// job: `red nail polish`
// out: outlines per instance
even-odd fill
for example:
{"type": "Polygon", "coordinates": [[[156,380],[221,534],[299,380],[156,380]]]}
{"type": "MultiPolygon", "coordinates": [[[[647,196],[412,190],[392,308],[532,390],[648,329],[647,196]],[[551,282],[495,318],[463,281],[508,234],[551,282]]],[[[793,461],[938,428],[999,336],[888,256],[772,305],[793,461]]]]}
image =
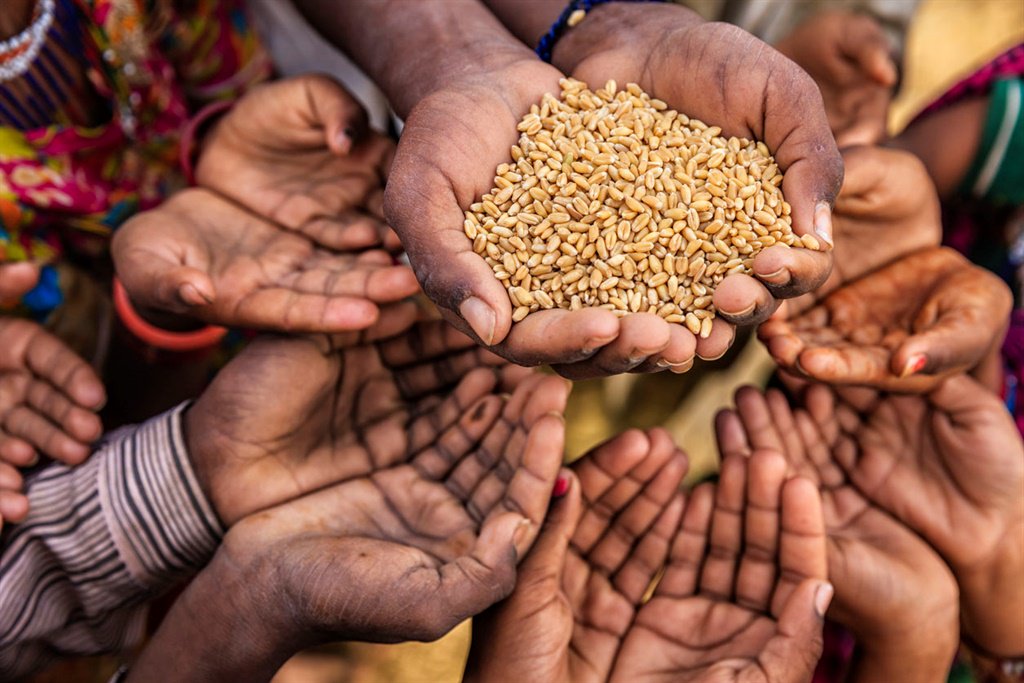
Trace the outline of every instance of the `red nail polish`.
{"type": "Polygon", "coordinates": [[[552,497],[559,498],[563,496],[568,492],[570,481],[568,477],[563,476],[559,476],[552,491],[552,497]]]}
{"type": "Polygon", "coordinates": [[[927,357],[923,354],[915,354],[909,358],[902,371],[901,378],[905,378],[920,372],[925,366],[927,362],[927,357]]]}

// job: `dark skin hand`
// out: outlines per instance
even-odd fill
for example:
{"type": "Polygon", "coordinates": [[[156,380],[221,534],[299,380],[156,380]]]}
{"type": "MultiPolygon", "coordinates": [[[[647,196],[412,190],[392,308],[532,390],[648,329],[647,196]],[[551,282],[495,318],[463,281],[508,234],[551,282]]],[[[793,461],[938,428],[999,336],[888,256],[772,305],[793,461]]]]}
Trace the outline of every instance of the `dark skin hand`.
{"type": "Polygon", "coordinates": [[[814,14],[774,46],[810,74],[821,91],[829,123],[839,145],[874,144],[885,138],[888,112],[897,78],[897,70],[886,35],[877,21],[870,16],[847,11],[827,11],[814,14]]]}
{"type": "MultiPolygon", "coordinates": [[[[509,398],[492,396],[483,410],[471,409],[461,425],[444,433],[445,446],[404,455],[391,464],[375,463],[361,475],[243,519],[229,531],[215,559],[182,597],[130,673],[129,680],[269,680],[285,659],[304,647],[339,639],[384,642],[436,639],[513,591],[518,560],[526,555],[540,529],[562,461],[564,427],[561,417],[569,387],[557,378],[535,376],[519,385],[509,398]],[[203,651],[188,663],[168,666],[179,659],[182,646],[203,651]]],[[[392,439],[403,439],[401,425],[391,423],[392,439]]]]}
{"type": "Polygon", "coordinates": [[[791,471],[814,482],[820,489],[828,541],[829,578],[837,591],[829,616],[853,632],[860,650],[855,680],[896,680],[926,683],[944,678],[958,644],[958,589],[952,574],[935,551],[901,522],[863,496],[834,460],[829,446],[807,411],[791,409],[786,397],[776,389],[765,394],[749,386],[736,392],[736,411],[725,411],[716,418],[719,446],[723,456],[746,455],[761,448],[783,452],[791,471]]]}
{"type": "Polygon", "coordinates": [[[117,232],[111,249],[120,279],[137,309],[152,316],[167,313],[215,324],[297,332],[338,332],[363,329],[373,324],[380,314],[379,305],[392,303],[417,292],[414,274],[406,267],[394,265],[391,255],[379,249],[363,251],[380,245],[379,234],[362,226],[338,223],[334,228],[332,249],[323,248],[301,232],[284,229],[205,189],[190,189],[177,193],[158,208],[137,215],[117,232]]]}
{"type": "Polygon", "coordinates": [[[234,201],[266,219],[303,234],[324,247],[341,250],[351,249],[354,243],[375,244],[383,239],[390,250],[399,246],[396,237],[383,223],[383,190],[394,149],[393,143],[386,137],[367,129],[365,113],[360,105],[337,81],[322,75],[312,74],[268,83],[249,92],[217,122],[203,140],[195,173],[197,183],[234,201]]]}
{"type": "Polygon", "coordinates": [[[789,319],[774,318],[760,327],[759,335],[781,367],[810,379],[840,385],[866,385],[894,391],[924,392],[934,388],[945,378],[960,372],[990,365],[1002,342],[1013,299],[1006,285],[991,273],[972,264],[950,248],[938,247],[913,253],[838,289],[810,310],[789,319]]]}
{"type": "Polygon", "coordinates": [[[962,375],[951,378],[924,396],[889,395],[865,390],[835,390],[818,385],[807,390],[806,406],[837,463],[864,498],[893,515],[928,541],[947,560],[960,586],[964,635],[987,651],[1005,656],[1024,651],[1024,627],[1019,618],[1024,606],[1024,593],[1019,580],[1024,567],[1024,499],[1019,495],[1024,484],[1024,447],[1014,422],[999,399],[970,377],[962,375]]]}
{"type": "Polygon", "coordinates": [[[665,561],[684,506],[679,487],[688,462],[665,431],[658,429],[645,433],[634,429],[604,443],[574,463],[566,496],[553,504],[538,541],[520,569],[516,590],[508,599],[473,620],[473,645],[464,681],[515,680],[578,683],[607,680],[622,636],[626,633],[651,581],[665,561]]]}
{"type": "Polygon", "coordinates": [[[697,488],[690,498],[666,568],[651,600],[640,609],[632,626],[624,638],[610,680],[623,682],[688,681],[723,683],[728,681],[788,683],[809,680],[822,649],[822,618],[833,593],[826,581],[825,537],[820,498],[812,483],[800,478],[787,480],[785,460],[777,453],[762,450],[749,457],[737,456],[724,459],[717,490],[708,485],[697,488]]]}
{"type": "Polygon", "coordinates": [[[858,146],[842,149],[845,172],[842,186],[834,207],[835,246],[842,257],[837,259],[827,281],[815,291],[783,303],[776,315],[780,317],[791,316],[804,311],[840,287],[916,251],[939,246],[941,239],[941,221],[939,200],[925,168],[913,154],[878,147],[858,146]]]}
{"type": "MultiPolygon", "coordinates": [[[[553,63],[565,72],[596,87],[611,79],[623,84],[633,82],[671,107],[720,128],[723,134],[762,140],[773,152],[785,177],[781,188],[791,206],[795,233],[814,235],[827,246],[832,244],[831,208],[843,178],[842,162],[828,126],[818,89],[808,75],[773,49],[735,26],[703,22],[691,10],[670,4],[612,3],[592,9],[581,24],[568,32],[556,46],[553,63]]],[[[705,359],[721,356],[732,342],[733,332],[727,323],[745,325],[758,323],[768,317],[781,301],[815,289],[826,280],[832,265],[832,252],[772,246],[755,257],[752,276],[740,274],[726,278],[716,290],[713,301],[723,321],[716,319],[711,337],[698,341],[697,354],[705,359]]]]}
{"type": "MultiPolygon", "coordinates": [[[[185,424],[190,456],[204,489],[221,519],[228,525],[249,514],[328,485],[418,457],[441,457],[451,440],[458,442],[471,434],[477,410],[486,415],[500,409],[499,393],[513,388],[531,373],[506,364],[442,321],[412,322],[416,313],[412,303],[387,310],[380,323],[365,333],[301,338],[267,337],[257,340],[223,370],[186,415],[185,424]]],[[[552,393],[555,411],[568,389],[560,380],[543,381],[552,393]]],[[[508,437],[508,430],[495,429],[491,438],[508,437]]]]}
{"type": "MultiPolygon", "coordinates": [[[[18,522],[24,519],[29,509],[28,498],[22,494],[23,480],[17,468],[34,465],[42,454],[68,465],[79,465],[90,455],[92,443],[102,434],[102,425],[96,413],[107,399],[103,385],[93,368],[56,337],[34,322],[14,317],[0,317],[0,521],[18,522]]],[[[31,263],[0,265],[0,292],[13,300],[35,287],[39,270],[31,263]]]]}

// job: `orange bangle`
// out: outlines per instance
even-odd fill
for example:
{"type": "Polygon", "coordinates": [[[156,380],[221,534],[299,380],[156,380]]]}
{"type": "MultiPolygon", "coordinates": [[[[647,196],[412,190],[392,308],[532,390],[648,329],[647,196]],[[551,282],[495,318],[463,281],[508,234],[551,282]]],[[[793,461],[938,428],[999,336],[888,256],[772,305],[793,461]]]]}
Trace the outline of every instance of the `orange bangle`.
{"type": "Polygon", "coordinates": [[[183,332],[174,332],[161,329],[145,321],[134,308],[122,283],[115,277],[113,283],[113,297],[115,310],[120,320],[133,335],[150,346],[162,350],[177,352],[187,352],[210,348],[218,344],[227,332],[227,328],[216,326],[208,326],[195,331],[183,332]]]}

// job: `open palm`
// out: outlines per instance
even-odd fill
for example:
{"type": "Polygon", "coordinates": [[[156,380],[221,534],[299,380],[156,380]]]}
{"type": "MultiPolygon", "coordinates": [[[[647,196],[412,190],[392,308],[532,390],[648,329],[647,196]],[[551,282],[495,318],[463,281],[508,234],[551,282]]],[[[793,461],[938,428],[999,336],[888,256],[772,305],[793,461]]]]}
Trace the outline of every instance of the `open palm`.
{"type": "MultiPolygon", "coordinates": [[[[387,236],[390,232],[383,224],[383,189],[395,145],[386,137],[366,129],[366,116],[359,103],[334,80],[320,74],[310,74],[266,84],[250,91],[221,118],[206,135],[196,169],[196,183],[229,198],[266,219],[303,234],[327,248],[339,248],[339,236],[345,232],[387,236]]],[[[389,247],[398,246],[391,238],[386,242],[389,247]]]]}
{"type": "Polygon", "coordinates": [[[710,486],[699,487],[690,498],[664,574],[651,599],[639,611],[622,644],[610,681],[699,681],[706,682],[807,681],[821,653],[821,616],[831,594],[826,586],[825,538],[820,499],[814,486],[804,479],[786,480],[786,463],[779,454],[762,450],[749,457],[737,456],[724,459],[716,493],[710,486]]]}
{"type": "Polygon", "coordinates": [[[335,235],[335,252],[319,246],[307,236],[285,229],[205,189],[189,189],[175,195],[157,209],[137,215],[119,231],[112,247],[118,274],[134,304],[140,308],[190,316],[214,324],[303,332],[335,332],[366,328],[377,319],[380,304],[393,302],[417,292],[416,281],[408,267],[394,265],[391,256],[382,250],[359,251],[379,245],[379,234],[350,227],[335,235]]]}
{"type": "MultiPolygon", "coordinates": [[[[495,398],[494,410],[472,410],[463,430],[453,430],[444,447],[420,449],[389,464],[380,463],[351,479],[243,519],[229,531],[214,562],[230,567],[233,574],[251,584],[250,592],[262,599],[257,612],[280,633],[305,637],[300,646],[337,638],[386,642],[436,639],[462,621],[506,596],[513,588],[518,560],[526,554],[540,528],[561,463],[564,428],[560,415],[568,389],[559,379],[536,377],[522,384],[506,399],[495,398]]],[[[393,422],[387,427],[400,442],[404,426],[393,422]]]]}
{"type": "MultiPolygon", "coordinates": [[[[326,485],[368,473],[418,456],[421,463],[435,457],[439,462],[454,444],[480,436],[489,419],[503,409],[499,393],[510,390],[532,373],[520,368],[511,368],[442,321],[413,322],[416,310],[408,304],[387,311],[382,321],[367,333],[328,337],[264,337],[257,340],[223,370],[186,416],[191,454],[202,479],[208,482],[212,502],[226,523],[326,485]]],[[[509,419],[490,430],[491,440],[478,455],[482,462],[503,449],[502,438],[511,438],[515,421],[528,408],[512,400],[503,406],[509,419]]],[[[569,389],[559,380],[551,378],[543,382],[546,392],[531,399],[535,405],[559,412],[569,389]]],[[[541,377],[529,377],[531,383],[541,382],[541,377]]]]}
{"type": "Polygon", "coordinates": [[[790,319],[774,318],[759,328],[759,334],[778,363],[786,369],[818,381],[834,384],[859,384],[900,391],[926,391],[936,386],[944,377],[985,364],[999,349],[1012,303],[1009,289],[994,274],[975,266],[951,249],[936,247],[911,254],[838,289],[813,308],[790,319]]]}
{"type": "Polygon", "coordinates": [[[821,491],[827,540],[829,577],[837,592],[829,616],[850,629],[863,645],[886,637],[892,641],[928,633],[927,645],[932,648],[931,665],[937,667],[931,675],[937,677],[945,675],[949,657],[956,646],[958,610],[956,582],[945,564],[931,547],[900,521],[864,497],[833,458],[831,446],[806,410],[792,410],[785,396],[776,389],[765,393],[748,386],[736,393],[736,410],[722,412],[716,420],[719,444],[723,455],[750,453],[758,449],[773,449],[783,453],[791,470],[815,483],[821,491]]]}
{"type": "Polygon", "coordinates": [[[686,468],[686,459],[662,429],[645,434],[633,429],[595,448],[572,467],[575,475],[565,499],[556,502],[535,547],[522,566],[516,591],[504,602],[474,620],[474,645],[467,670],[467,681],[518,680],[576,683],[606,681],[619,645],[652,579],[664,562],[682,511],[682,497],[678,489],[686,468]]]}

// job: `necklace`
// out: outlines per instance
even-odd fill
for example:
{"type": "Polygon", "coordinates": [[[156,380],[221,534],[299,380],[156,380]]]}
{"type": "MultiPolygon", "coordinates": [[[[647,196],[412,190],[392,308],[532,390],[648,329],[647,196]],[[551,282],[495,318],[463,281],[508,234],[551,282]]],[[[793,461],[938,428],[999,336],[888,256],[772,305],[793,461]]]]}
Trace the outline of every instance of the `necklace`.
{"type": "Polygon", "coordinates": [[[6,82],[22,76],[29,68],[36,59],[54,20],[55,0],[39,0],[36,7],[31,24],[19,34],[11,38],[0,42],[0,82],[6,82]]]}

